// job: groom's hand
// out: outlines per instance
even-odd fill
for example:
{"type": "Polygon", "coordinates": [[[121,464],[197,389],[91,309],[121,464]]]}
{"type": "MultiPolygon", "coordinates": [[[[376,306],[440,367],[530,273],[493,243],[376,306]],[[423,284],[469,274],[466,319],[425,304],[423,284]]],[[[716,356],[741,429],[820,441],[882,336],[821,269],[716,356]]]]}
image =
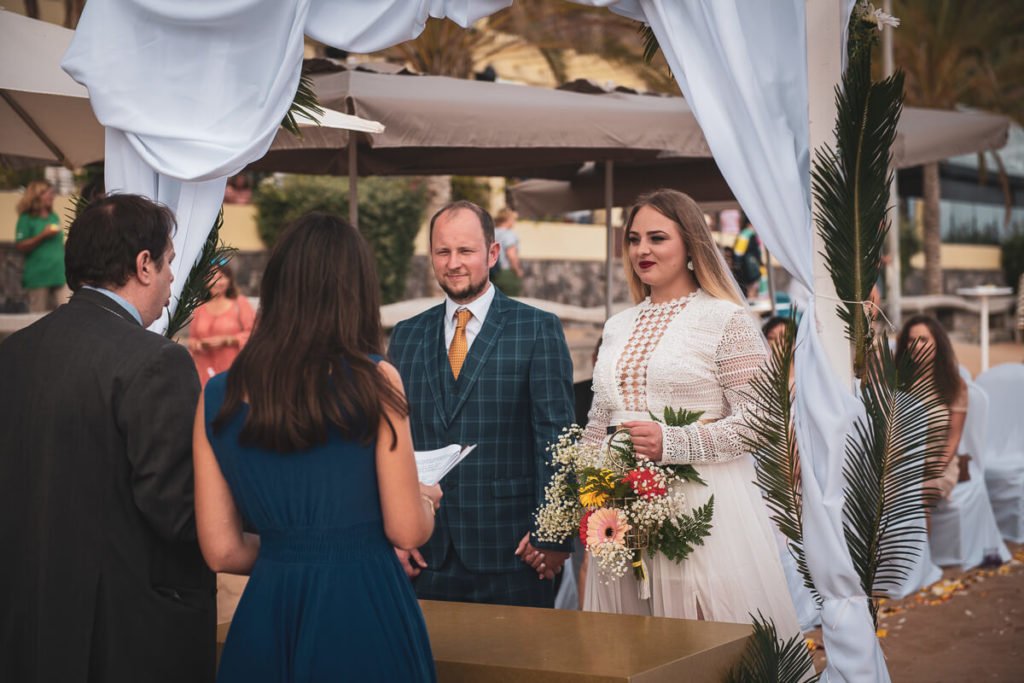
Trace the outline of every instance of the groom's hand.
{"type": "Polygon", "coordinates": [[[422,569],[427,567],[427,564],[417,548],[409,551],[398,548],[394,549],[401,565],[409,578],[415,578],[421,573],[422,569]]]}
{"type": "Polygon", "coordinates": [[[569,553],[565,552],[538,549],[532,546],[529,541],[530,536],[529,531],[519,543],[515,552],[523,561],[538,573],[538,578],[551,580],[561,571],[565,561],[569,558],[569,553]]]}

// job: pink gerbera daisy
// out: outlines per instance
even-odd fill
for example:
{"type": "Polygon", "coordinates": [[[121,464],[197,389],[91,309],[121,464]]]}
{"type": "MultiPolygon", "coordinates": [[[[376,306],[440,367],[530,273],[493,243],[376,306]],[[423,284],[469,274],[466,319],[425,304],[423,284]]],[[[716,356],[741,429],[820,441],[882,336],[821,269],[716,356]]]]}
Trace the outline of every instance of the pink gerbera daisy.
{"type": "Polygon", "coordinates": [[[606,542],[611,542],[617,545],[624,545],[626,532],[631,528],[627,521],[626,515],[622,510],[610,508],[603,508],[595,511],[589,518],[587,528],[587,547],[593,547],[606,542]]]}

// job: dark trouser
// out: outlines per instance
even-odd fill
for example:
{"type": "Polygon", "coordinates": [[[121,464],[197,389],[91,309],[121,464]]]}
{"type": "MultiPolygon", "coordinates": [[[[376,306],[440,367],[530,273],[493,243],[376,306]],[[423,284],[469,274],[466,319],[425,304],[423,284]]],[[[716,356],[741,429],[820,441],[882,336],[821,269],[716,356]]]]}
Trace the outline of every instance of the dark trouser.
{"type": "Polygon", "coordinates": [[[553,608],[555,589],[552,581],[539,579],[536,572],[524,563],[521,570],[509,573],[493,574],[474,573],[464,566],[453,547],[449,547],[446,560],[440,568],[428,567],[414,581],[415,592],[420,599],[480,603],[517,606],[553,608]]]}

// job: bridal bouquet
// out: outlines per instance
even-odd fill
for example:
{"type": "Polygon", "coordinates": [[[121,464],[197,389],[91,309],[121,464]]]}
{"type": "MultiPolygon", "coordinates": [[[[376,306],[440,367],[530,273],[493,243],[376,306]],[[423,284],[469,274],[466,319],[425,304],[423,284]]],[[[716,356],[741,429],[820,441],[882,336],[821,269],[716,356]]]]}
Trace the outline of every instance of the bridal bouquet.
{"type": "MultiPolygon", "coordinates": [[[[685,513],[685,496],[679,483],[686,481],[703,482],[693,467],[688,465],[660,465],[637,457],[625,430],[617,431],[605,445],[583,443],[580,439],[583,429],[573,424],[549,449],[553,454],[555,473],[545,491],[545,502],[535,514],[540,541],[561,543],[576,532],[593,557],[604,581],[622,578],[631,567],[639,583],[641,599],[649,598],[649,585],[644,554],[661,553],[678,563],[683,561],[710,532],[714,497],[690,514],[685,513]]],[[[666,409],[664,423],[671,426],[691,424],[701,417],[699,413],[666,409]]]]}

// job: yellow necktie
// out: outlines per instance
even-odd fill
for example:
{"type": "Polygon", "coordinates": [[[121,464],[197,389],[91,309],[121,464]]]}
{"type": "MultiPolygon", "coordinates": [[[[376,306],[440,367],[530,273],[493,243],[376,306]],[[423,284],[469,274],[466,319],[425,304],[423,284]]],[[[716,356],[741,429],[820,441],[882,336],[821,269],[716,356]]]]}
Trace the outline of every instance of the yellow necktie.
{"type": "Polygon", "coordinates": [[[457,380],[468,351],[468,344],[465,331],[469,320],[472,316],[472,312],[464,308],[456,311],[456,325],[454,337],[450,346],[448,355],[453,376],[457,380]]]}

